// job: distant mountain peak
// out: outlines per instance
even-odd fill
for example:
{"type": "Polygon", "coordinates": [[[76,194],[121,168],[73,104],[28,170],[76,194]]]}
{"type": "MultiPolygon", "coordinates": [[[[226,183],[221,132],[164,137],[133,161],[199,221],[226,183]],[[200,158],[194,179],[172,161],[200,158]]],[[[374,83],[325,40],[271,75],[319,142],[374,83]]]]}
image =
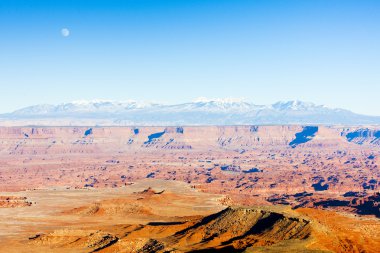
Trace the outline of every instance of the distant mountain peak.
{"type": "Polygon", "coordinates": [[[153,105],[153,103],[145,102],[141,102],[134,100],[117,101],[113,100],[95,99],[93,100],[79,100],[67,103],[60,104],[62,105],[71,105],[87,107],[90,106],[124,106],[129,107],[133,106],[137,108],[140,108],[149,106],[153,105]]]}
{"type": "Polygon", "coordinates": [[[317,106],[316,104],[309,102],[305,102],[298,100],[291,100],[289,101],[281,101],[276,103],[272,105],[273,107],[274,108],[282,110],[289,110],[289,109],[293,110],[297,110],[308,109],[318,107],[326,107],[322,105],[317,106]]]}
{"type": "Polygon", "coordinates": [[[213,98],[199,97],[192,102],[197,103],[214,103],[225,104],[242,103],[246,103],[246,99],[244,98],[213,98]]]}
{"type": "Polygon", "coordinates": [[[380,117],[365,116],[353,113],[347,110],[330,108],[326,106],[297,100],[282,101],[269,105],[257,105],[242,99],[229,98],[225,99],[215,99],[199,98],[192,102],[171,105],[159,103],[143,102],[128,100],[122,102],[109,100],[83,100],[55,105],[48,105],[44,104],[27,107],[8,114],[0,115],[0,123],[8,120],[27,122],[24,124],[42,124],[47,125],[51,124],[76,125],[80,124],[91,125],[211,125],[238,125],[281,124],[345,124],[349,125],[366,124],[380,124],[380,117]]]}
{"type": "MultiPolygon", "coordinates": [[[[77,100],[70,102],[69,103],[77,105],[85,105],[96,104],[111,103],[115,103],[115,101],[113,100],[98,99],[95,99],[91,100],[77,100]]],[[[116,102],[119,103],[121,102],[116,102]]]]}

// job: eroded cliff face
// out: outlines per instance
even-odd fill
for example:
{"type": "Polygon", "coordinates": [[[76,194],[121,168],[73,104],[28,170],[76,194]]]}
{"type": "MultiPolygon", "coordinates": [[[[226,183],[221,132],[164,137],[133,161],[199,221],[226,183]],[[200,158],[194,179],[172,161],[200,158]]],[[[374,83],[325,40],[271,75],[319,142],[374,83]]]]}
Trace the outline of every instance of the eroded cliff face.
{"type": "Polygon", "coordinates": [[[212,149],[233,149],[249,150],[260,148],[285,148],[301,146],[298,148],[313,147],[347,147],[350,143],[359,144],[365,144],[377,146],[380,135],[380,130],[373,129],[347,128],[341,128],[318,126],[233,126],[220,127],[111,127],[107,128],[63,127],[46,127],[0,128],[0,145],[2,153],[25,154],[84,153],[121,151],[131,149],[141,150],[145,148],[168,149],[193,149],[197,150],[212,149]]]}
{"type": "Polygon", "coordinates": [[[377,128],[345,127],[305,126],[237,126],[185,127],[42,127],[0,128],[0,188],[4,190],[34,188],[61,185],[72,187],[118,187],[130,181],[147,177],[182,181],[196,184],[205,190],[221,193],[228,192],[251,195],[258,194],[294,193],[308,191],[313,192],[344,193],[350,191],[377,190],[379,179],[378,160],[380,149],[377,140],[377,128]]]}
{"type": "Polygon", "coordinates": [[[361,128],[353,129],[347,128],[342,131],[342,135],[346,137],[347,141],[355,143],[361,145],[365,144],[380,145],[380,130],[375,128],[361,128]]]}
{"type": "MultiPolygon", "coordinates": [[[[371,236],[379,231],[377,222],[373,222],[374,216],[379,217],[379,177],[380,148],[377,141],[377,127],[278,126],[185,127],[44,127],[0,128],[0,189],[3,203],[0,207],[3,214],[18,210],[20,221],[28,220],[23,217],[27,209],[41,214],[40,210],[71,206],[49,214],[53,223],[58,219],[60,226],[68,226],[61,230],[51,227],[40,234],[36,231],[29,235],[28,246],[38,252],[42,249],[72,250],[87,249],[94,251],[156,252],[169,250],[213,252],[217,251],[242,251],[251,247],[259,250],[277,252],[284,245],[295,251],[313,249],[346,252],[372,251],[378,247],[362,241],[377,242],[378,234],[372,241],[371,236]],[[169,183],[185,182],[188,188],[207,197],[199,199],[176,187],[168,191],[169,183]],[[129,197],[124,193],[142,179],[150,183],[148,187],[133,189],[129,197]],[[330,210],[366,215],[363,219],[355,216],[337,215],[330,210]],[[272,208],[272,210],[238,206],[258,205],[272,208]],[[83,227],[75,225],[77,220],[90,222],[83,227]],[[164,186],[158,190],[149,187],[157,182],[164,186]],[[207,207],[209,201],[214,202],[212,212],[207,207]],[[135,220],[120,222],[133,216],[135,220]],[[360,231],[353,232],[360,222],[360,231]],[[278,212],[277,208],[285,210],[287,214],[278,212]],[[305,213],[302,218],[294,213],[305,213]],[[236,207],[224,209],[221,205],[236,207]]],[[[20,229],[2,215],[2,221],[15,229],[20,229]]]]}

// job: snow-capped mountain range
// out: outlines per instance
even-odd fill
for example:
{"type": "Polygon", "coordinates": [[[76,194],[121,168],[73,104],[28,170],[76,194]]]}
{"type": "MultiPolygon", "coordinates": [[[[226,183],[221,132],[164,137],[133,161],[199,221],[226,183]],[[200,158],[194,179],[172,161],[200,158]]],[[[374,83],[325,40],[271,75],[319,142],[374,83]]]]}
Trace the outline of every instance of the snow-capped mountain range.
{"type": "Polygon", "coordinates": [[[372,124],[380,124],[380,117],[360,115],[343,109],[337,109],[302,101],[293,101],[279,102],[269,105],[260,105],[237,99],[208,99],[202,98],[192,102],[177,104],[143,103],[131,100],[123,102],[101,100],[85,101],[78,101],[56,105],[50,105],[46,104],[30,106],[7,114],[0,115],[0,123],[9,124],[16,121],[20,125],[118,125],[122,126],[129,125],[225,125],[300,124],[336,124],[349,125],[372,124]]]}

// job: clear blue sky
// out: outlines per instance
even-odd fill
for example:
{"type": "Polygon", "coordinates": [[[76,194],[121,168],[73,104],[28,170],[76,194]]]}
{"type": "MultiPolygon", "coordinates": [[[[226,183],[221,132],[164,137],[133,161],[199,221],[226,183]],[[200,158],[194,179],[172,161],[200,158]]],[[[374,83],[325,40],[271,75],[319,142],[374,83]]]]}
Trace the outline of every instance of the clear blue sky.
{"type": "Polygon", "coordinates": [[[172,103],[190,101],[198,97],[223,97],[244,98],[258,104],[266,104],[281,100],[302,100],[350,109],[356,112],[380,116],[380,0],[359,0],[355,1],[323,0],[308,1],[300,0],[257,1],[251,0],[95,0],[0,0],[0,112],[7,112],[27,105],[43,103],[58,103],[81,99],[142,100],[172,103]],[[64,37],[61,33],[62,28],[70,29],[70,36],[64,37]]]}

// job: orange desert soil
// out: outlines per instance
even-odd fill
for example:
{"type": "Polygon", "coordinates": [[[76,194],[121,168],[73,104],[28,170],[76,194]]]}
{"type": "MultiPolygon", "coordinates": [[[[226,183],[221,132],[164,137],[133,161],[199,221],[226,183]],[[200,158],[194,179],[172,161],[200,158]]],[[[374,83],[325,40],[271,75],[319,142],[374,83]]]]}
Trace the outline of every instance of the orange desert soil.
{"type": "Polygon", "coordinates": [[[284,206],[238,206],[228,207],[221,204],[225,196],[202,193],[184,183],[150,179],[146,179],[125,187],[114,189],[101,189],[85,190],[51,189],[19,192],[36,202],[31,206],[10,209],[6,208],[0,209],[0,226],[7,229],[1,230],[0,250],[4,252],[196,252],[202,250],[202,252],[270,252],[296,252],[375,252],[379,246],[380,230],[379,219],[358,217],[346,214],[340,214],[333,211],[304,208],[293,210],[284,206]]]}
{"type": "Polygon", "coordinates": [[[347,252],[375,252],[380,246],[379,226],[380,144],[378,137],[379,129],[375,126],[264,126],[204,127],[0,127],[0,236],[2,251],[11,252],[129,252],[189,252],[199,250],[206,252],[222,251],[273,252],[285,251],[292,252],[326,251],[347,252]],[[317,130],[309,135],[309,129],[317,130]]]}

